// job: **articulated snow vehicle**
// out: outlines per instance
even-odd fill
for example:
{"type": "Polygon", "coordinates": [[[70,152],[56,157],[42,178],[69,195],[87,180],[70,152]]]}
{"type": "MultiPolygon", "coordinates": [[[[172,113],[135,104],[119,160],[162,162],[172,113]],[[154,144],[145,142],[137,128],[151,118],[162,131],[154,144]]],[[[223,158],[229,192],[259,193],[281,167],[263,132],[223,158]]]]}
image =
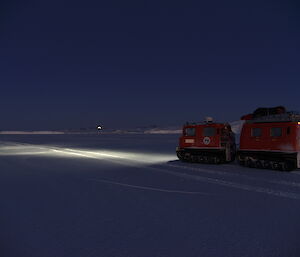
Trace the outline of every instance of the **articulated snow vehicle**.
{"type": "Polygon", "coordinates": [[[177,156],[180,160],[190,162],[210,163],[217,164],[235,161],[234,160],[236,151],[235,136],[231,129],[231,126],[227,123],[214,123],[210,117],[203,123],[187,123],[183,126],[183,130],[182,135],[179,140],[179,145],[176,149],[177,156]]]}

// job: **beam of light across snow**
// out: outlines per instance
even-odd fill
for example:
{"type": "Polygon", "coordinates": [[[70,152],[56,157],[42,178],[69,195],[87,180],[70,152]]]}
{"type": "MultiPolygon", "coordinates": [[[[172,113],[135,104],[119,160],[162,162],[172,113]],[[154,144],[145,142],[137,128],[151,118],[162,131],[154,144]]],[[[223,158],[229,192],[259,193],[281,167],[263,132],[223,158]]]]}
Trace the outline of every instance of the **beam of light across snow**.
{"type": "Polygon", "coordinates": [[[59,149],[57,148],[51,150],[58,155],[64,157],[82,158],[103,159],[130,161],[149,164],[160,163],[170,161],[176,159],[176,155],[166,154],[144,153],[138,152],[140,153],[132,152],[119,151],[107,150],[89,150],[77,149],[63,148],[59,149]]]}
{"type": "Polygon", "coordinates": [[[103,160],[116,160],[131,161],[148,164],[160,163],[165,162],[176,159],[176,156],[171,154],[132,152],[122,151],[108,150],[88,149],[67,148],[55,146],[39,145],[23,144],[11,143],[13,144],[5,143],[0,146],[0,156],[19,155],[41,156],[67,158],[89,158],[103,160]]]}

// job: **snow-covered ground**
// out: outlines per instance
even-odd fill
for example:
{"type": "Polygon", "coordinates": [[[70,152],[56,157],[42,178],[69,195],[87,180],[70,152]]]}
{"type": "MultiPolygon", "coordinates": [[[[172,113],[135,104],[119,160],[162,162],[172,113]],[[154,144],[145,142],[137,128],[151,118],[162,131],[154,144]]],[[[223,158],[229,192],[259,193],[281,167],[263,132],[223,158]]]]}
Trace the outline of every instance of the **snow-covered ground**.
{"type": "Polygon", "coordinates": [[[100,257],[219,257],[253,257],[266,256],[291,257],[300,255],[300,249],[298,237],[300,230],[300,170],[289,173],[243,168],[234,164],[218,165],[191,164],[179,162],[175,155],[178,135],[139,134],[111,135],[0,135],[0,225],[0,256],[9,257],[100,257]]]}
{"type": "MultiPolygon", "coordinates": [[[[0,131],[0,135],[35,135],[64,134],[100,134],[98,133],[105,134],[182,134],[182,124],[181,126],[161,127],[154,126],[137,128],[125,129],[106,129],[99,131],[95,128],[75,129],[64,130],[40,131],[0,131]]],[[[231,122],[230,123],[233,131],[237,136],[238,139],[244,121],[240,120],[231,122]]]]}

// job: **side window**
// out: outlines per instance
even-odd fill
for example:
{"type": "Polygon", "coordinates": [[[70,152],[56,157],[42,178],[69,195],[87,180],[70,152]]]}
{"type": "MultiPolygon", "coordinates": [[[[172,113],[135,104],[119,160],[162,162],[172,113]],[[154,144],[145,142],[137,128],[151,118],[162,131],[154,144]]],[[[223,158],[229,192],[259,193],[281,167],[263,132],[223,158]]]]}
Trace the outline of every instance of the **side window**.
{"type": "Polygon", "coordinates": [[[196,129],[194,128],[186,128],[185,131],[185,136],[195,136],[196,132],[196,129]]]}
{"type": "Polygon", "coordinates": [[[270,133],[271,137],[278,137],[282,136],[282,128],[278,128],[274,127],[276,128],[271,128],[270,133]]]}
{"type": "Polygon", "coordinates": [[[261,137],[262,133],[262,129],[260,128],[252,128],[251,131],[251,136],[254,137],[261,137]]]}
{"type": "Polygon", "coordinates": [[[212,127],[207,127],[203,128],[203,136],[208,137],[214,136],[216,133],[216,129],[212,127]]]}

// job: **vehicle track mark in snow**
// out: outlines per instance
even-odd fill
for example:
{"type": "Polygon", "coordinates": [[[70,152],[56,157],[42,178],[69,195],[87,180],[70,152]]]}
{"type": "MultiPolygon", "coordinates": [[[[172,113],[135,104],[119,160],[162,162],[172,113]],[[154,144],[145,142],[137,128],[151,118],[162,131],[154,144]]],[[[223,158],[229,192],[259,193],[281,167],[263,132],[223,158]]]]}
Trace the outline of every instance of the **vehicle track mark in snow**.
{"type": "Polygon", "coordinates": [[[109,180],[101,179],[89,179],[87,180],[94,181],[104,183],[121,186],[131,188],[142,190],[153,191],[169,193],[187,194],[202,195],[215,195],[213,194],[195,191],[190,191],[172,190],[166,189],[153,187],[149,187],[136,185],[129,184],[117,182],[109,180]]]}
{"type": "Polygon", "coordinates": [[[171,164],[167,163],[169,164],[165,164],[165,166],[174,167],[174,168],[183,169],[194,171],[203,172],[208,174],[212,174],[229,176],[241,178],[244,178],[248,180],[257,181],[257,182],[261,181],[269,183],[278,184],[289,186],[297,187],[300,188],[300,183],[292,181],[273,179],[268,179],[260,177],[253,177],[249,175],[237,173],[227,172],[225,170],[223,171],[219,171],[207,169],[207,170],[202,168],[198,168],[187,166],[171,164]]]}
{"type": "Polygon", "coordinates": [[[228,187],[240,189],[253,192],[259,193],[263,193],[279,197],[283,197],[293,199],[300,200],[300,194],[283,191],[270,189],[271,188],[260,187],[244,184],[234,182],[221,179],[212,178],[200,176],[192,175],[184,173],[180,173],[160,168],[152,167],[146,167],[144,168],[157,170],[168,174],[184,178],[189,179],[215,184],[216,184],[228,187]]]}

